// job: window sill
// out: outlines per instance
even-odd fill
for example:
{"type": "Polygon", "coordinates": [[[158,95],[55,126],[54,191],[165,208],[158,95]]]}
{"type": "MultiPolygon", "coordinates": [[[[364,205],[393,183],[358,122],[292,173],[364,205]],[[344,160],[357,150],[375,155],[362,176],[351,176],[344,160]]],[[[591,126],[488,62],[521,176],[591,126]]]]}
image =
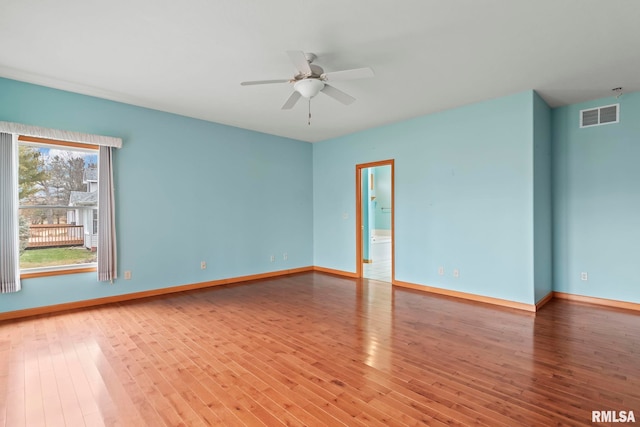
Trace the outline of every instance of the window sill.
{"type": "Polygon", "coordinates": [[[72,274],[84,273],[97,271],[97,266],[94,264],[83,264],[78,266],[46,267],[22,270],[20,276],[21,279],[25,279],[72,274]]]}

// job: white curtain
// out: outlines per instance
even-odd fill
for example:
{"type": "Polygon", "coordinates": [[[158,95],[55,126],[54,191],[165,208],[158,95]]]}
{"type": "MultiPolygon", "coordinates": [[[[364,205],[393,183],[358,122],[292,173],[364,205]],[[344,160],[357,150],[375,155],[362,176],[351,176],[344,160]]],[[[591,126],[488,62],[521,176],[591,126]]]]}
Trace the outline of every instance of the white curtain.
{"type": "Polygon", "coordinates": [[[99,151],[98,184],[98,281],[112,281],[117,278],[117,256],[116,243],[114,189],[112,165],[113,147],[100,146],[99,151]]]}
{"type": "Polygon", "coordinates": [[[18,292],[21,288],[19,264],[18,197],[17,145],[14,140],[13,135],[9,133],[0,133],[0,293],[18,292]]]}

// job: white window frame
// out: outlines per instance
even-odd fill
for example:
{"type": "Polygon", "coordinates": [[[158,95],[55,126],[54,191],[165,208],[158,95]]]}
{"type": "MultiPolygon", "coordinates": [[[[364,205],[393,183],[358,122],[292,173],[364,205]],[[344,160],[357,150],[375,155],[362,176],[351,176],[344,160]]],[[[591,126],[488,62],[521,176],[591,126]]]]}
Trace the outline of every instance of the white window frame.
{"type": "MultiPolygon", "coordinates": [[[[97,165],[99,162],[99,151],[97,146],[64,141],[52,140],[45,138],[32,138],[22,135],[18,135],[18,147],[22,145],[41,148],[53,148],[62,150],[73,151],[95,154],[97,157],[97,165]]],[[[20,277],[25,278],[78,273],[97,271],[97,259],[96,262],[76,264],[70,264],[29,268],[20,268],[20,277]]],[[[92,208],[92,222],[86,226],[90,227],[91,234],[93,231],[93,210],[98,211],[98,207],[92,208]]],[[[16,149],[16,157],[20,150],[16,149]]]]}

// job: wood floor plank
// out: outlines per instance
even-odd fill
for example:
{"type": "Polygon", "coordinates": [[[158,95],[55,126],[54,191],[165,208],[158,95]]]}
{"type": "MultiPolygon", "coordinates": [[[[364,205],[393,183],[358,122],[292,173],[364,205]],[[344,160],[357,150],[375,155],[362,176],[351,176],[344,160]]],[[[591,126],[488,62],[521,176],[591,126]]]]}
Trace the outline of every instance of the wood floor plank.
{"type": "Polygon", "coordinates": [[[591,410],[633,411],[640,420],[640,314],[565,300],[551,300],[537,314],[432,295],[371,280],[350,279],[312,272],[48,315],[0,322],[0,426],[177,426],[341,426],[485,425],[493,426],[591,425],[591,410]]]}

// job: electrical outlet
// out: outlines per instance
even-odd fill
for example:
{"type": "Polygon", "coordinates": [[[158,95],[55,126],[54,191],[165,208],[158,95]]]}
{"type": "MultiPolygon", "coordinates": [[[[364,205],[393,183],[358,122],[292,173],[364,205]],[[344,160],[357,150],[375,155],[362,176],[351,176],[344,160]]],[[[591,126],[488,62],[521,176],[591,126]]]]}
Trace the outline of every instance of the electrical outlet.
{"type": "Polygon", "coordinates": [[[283,253],[283,260],[286,261],[288,260],[288,255],[285,251],[285,253],[283,253]]]}
{"type": "Polygon", "coordinates": [[[275,262],[275,255],[271,255],[270,258],[270,262],[275,262]]]}
{"type": "Polygon", "coordinates": [[[131,271],[127,270],[128,271],[124,271],[124,279],[126,280],[130,280],[131,278],[131,271]]]}
{"type": "Polygon", "coordinates": [[[200,268],[203,270],[207,268],[206,262],[205,261],[201,261],[200,268]]]}
{"type": "Polygon", "coordinates": [[[581,272],[580,279],[583,281],[588,281],[588,273],[586,272],[581,272]]]}
{"type": "Polygon", "coordinates": [[[460,274],[459,270],[458,269],[454,269],[453,272],[453,277],[455,278],[459,278],[460,274]]]}
{"type": "Polygon", "coordinates": [[[438,275],[443,276],[445,274],[444,267],[440,266],[438,269],[438,275]]]}

